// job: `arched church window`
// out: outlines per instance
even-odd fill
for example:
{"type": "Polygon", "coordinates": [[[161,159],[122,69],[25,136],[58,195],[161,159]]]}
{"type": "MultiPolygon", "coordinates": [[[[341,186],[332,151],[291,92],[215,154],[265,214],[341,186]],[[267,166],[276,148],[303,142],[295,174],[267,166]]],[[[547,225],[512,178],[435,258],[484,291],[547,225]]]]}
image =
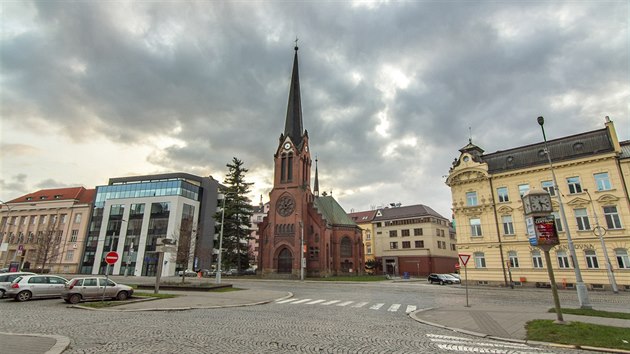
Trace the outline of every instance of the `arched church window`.
{"type": "Polygon", "coordinates": [[[340,246],[340,251],[341,257],[352,257],[352,242],[349,237],[346,236],[342,238],[340,246]]]}
{"type": "Polygon", "coordinates": [[[291,153],[288,154],[287,169],[287,181],[292,181],[293,179],[293,154],[291,153]]]}
{"type": "Polygon", "coordinates": [[[286,181],[287,177],[286,178],[287,166],[287,158],[286,154],[283,153],[281,157],[281,180],[282,182],[286,181]]]}

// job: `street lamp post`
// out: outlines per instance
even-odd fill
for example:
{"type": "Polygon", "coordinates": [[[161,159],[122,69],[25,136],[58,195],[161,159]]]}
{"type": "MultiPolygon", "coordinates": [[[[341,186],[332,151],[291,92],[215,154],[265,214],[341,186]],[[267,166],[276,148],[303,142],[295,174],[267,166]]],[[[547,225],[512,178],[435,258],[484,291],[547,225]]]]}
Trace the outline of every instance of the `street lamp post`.
{"type": "Polygon", "coordinates": [[[537,119],[538,124],[541,126],[544,142],[544,148],[549,164],[552,176],[557,199],[558,201],[560,214],[563,225],[565,225],[568,247],[573,261],[575,277],[576,277],[576,286],[577,294],[581,309],[591,309],[592,307],[589,300],[587,289],[583,281],[576,254],[575,249],[570,232],[570,228],[567,221],[559,188],[554,170],[553,165],[547,143],[544,127],[544,118],[540,115],[537,119]]]}
{"type": "Polygon", "coordinates": [[[222,205],[221,220],[221,224],[219,238],[219,247],[216,277],[215,283],[217,284],[221,284],[221,276],[222,268],[221,270],[222,256],[222,245],[223,237],[224,223],[225,205],[225,201],[227,196],[228,195],[224,194],[222,195],[218,195],[223,197],[222,205]]]}
{"type": "Polygon", "coordinates": [[[596,236],[600,239],[601,245],[606,263],[607,274],[610,282],[613,293],[618,294],[618,289],[613,271],[612,270],[612,265],[610,261],[605,243],[603,237],[606,231],[604,228],[599,225],[598,217],[596,211],[593,201],[588,189],[583,189],[589,197],[595,219],[596,227],[593,231],[596,236]]]}

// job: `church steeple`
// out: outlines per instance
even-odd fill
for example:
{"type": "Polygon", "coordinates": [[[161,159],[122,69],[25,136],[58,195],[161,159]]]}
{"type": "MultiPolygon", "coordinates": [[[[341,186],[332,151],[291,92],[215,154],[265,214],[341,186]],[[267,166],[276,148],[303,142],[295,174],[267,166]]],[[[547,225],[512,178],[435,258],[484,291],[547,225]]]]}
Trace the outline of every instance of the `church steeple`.
{"type": "Polygon", "coordinates": [[[314,196],[319,197],[319,192],[318,173],[318,160],[316,156],[315,163],[316,161],[315,177],[314,184],[314,188],[313,192],[314,196]]]}
{"type": "Polygon", "coordinates": [[[296,40],[295,53],[294,58],[293,69],[290,87],[287,111],[284,133],[285,138],[288,136],[296,147],[300,147],[302,142],[303,128],[300,91],[298,65],[298,57],[297,53],[298,49],[297,44],[297,38],[296,40]]]}

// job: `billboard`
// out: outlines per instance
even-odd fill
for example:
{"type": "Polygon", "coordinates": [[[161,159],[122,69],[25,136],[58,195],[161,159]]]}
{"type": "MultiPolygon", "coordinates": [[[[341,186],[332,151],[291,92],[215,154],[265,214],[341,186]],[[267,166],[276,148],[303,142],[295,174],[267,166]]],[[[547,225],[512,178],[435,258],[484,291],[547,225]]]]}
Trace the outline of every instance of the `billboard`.
{"type": "Polygon", "coordinates": [[[528,235],[528,240],[532,246],[537,246],[548,245],[553,246],[559,244],[559,240],[555,226],[555,220],[553,215],[549,215],[547,216],[535,216],[526,218],[526,224],[528,235]]]}

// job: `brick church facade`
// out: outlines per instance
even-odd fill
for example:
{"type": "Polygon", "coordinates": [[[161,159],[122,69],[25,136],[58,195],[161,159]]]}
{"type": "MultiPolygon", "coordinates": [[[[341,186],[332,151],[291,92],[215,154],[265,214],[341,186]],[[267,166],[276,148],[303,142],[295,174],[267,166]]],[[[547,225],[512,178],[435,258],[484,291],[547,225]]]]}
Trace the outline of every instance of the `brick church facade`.
{"type": "Polygon", "coordinates": [[[303,128],[299,80],[297,46],[295,52],[284,133],[280,135],[279,143],[274,155],[274,182],[270,197],[270,207],[267,215],[259,226],[260,243],[259,256],[259,270],[263,276],[277,276],[282,275],[294,278],[301,276],[301,255],[304,259],[304,275],[314,277],[363,274],[363,246],[360,229],[346,213],[332,196],[324,195],[320,196],[318,191],[317,160],[315,167],[315,183],[311,191],[311,173],[312,163],[308,132],[303,128]]]}

